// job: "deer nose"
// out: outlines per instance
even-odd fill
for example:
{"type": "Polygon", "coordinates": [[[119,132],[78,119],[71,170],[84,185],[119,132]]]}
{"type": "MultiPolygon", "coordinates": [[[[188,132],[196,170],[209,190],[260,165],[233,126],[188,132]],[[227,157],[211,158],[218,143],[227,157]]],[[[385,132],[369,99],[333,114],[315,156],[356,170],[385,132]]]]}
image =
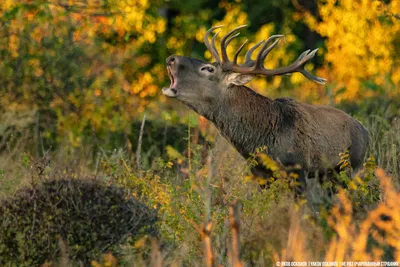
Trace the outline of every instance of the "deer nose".
{"type": "Polygon", "coordinates": [[[178,58],[174,55],[171,56],[166,59],[166,62],[169,67],[170,66],[171,66],[176,63],[177,59],[178,58]]]}

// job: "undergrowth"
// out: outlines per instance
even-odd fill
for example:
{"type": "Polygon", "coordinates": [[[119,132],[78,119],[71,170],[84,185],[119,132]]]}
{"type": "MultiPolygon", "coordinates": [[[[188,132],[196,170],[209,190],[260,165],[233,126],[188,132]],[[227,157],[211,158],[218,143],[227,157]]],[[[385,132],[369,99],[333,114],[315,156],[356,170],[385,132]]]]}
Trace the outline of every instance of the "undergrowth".
{"type": "MultiPolygon", "coordinates": [[[[190,130],[186,140],[187,146],[184,151],[168,146],[163,157],[147,158],[145,165],[138,165],[131,152],[124,149],[110,151],[100,150],[96,157],[83,157],[91,154],[90,149],[82,148],[71,154],[63,154],[65,150],[49,151],[41,159],[26,153],[12,153],[12,160],[3,151],[0,177],[3,181],[1,191],[4,201],[10,201],[21,195],[13,193],[18,188],[29,186],[35,188],[54,177],[64,177],[93,179],[113,188],[122,188],[126,197],[120,203],[132,198],[157,211],[159,234],[157,238],[139,234],[137,239],[124,239],[111,249],[111,243],[100,249],[98,241],[90,243],[97,248],[96,253],[87,253],[89,248],[73,250],[75,245],[81,246],[79,239],[67,239],[68,260],[73,264],[80,254],[86,262],[92,260],[91,266],[169,266],[202,266],[211,260],[212,264],[232,265],[234,229],[231,225],[230,204],[239,202],[240,232],[240,261],[250,266],[270,266],[281,260],[400,260],[396,236],[400,227],[397,207],[393,204],[399,200],[397,166],[390,163],[399,161],[398,152],[381,153],[379,142],[372,144],[363,169],[358,173],[353,173],[348,162],[348,154],[344,153],[340,165],[340,173],[335,174],[335,183],[327,179],[321,186],[315,178],[308,181],[308,193],[302,198],[296,198],[293,189],[296,183],[297,176],[281,167],[266,155],[256,154],[257,160],[244,161],[225,140],[216,135],[206,139],[215,140],[212,146],[205,146],[194,141],[190,130]],[[261,164],[270,169],[273,175],[267,182],[251,175],[249,169],[255,164],[261,164]],[[386,173],[377,166],[387,166],[386,173]],[[259,184],[264,185],[266,189],[260,189],[259,184]],[[204,247],[210,248],[210,255],[204,247]],[[98,257],[103,252],[103,258],[98,257]]],[[[392,128],[371,127],[370,131],[382,137],[383,146],[397,138],[392,128]]],[[[85,199],[100,197],[98,204],[104,205],[104,216],[122,217],[100,201],[108,199],[107,194],[99,194],[85,199]]],[[[107,233],[120,232],[132,226],[128,221],[118,223],[116,227],[110,220],[107,233]]],[[[94,233],[85,218],[81,217],[82,222],[71,227],[75,230],[79,227],[87,226],[83,232],[94,233]]],[[[54,254],[43,254],[47,261],[57,266],[59,251],[54,254]]],[[[60,235],[55,232],[48,232],[48,236],[56,247],[60,235]]],[[[27,242],[23,248],[36,247],[35,243],[27,242]]],[[[137,228],[132,234],[141,232],[137,228]]]]}
{"type": "Polygon", "coordinates": [[[57,262],[62,255],[75,263],[89,264],[91,260],[96,259],[106,252],[111,251],[118,254],[118,246],[125,243],[129,240],[131,242],[146,234],[156,236],[157,232],[155,225],[157,219],[156,212],[126,194],[125,190],[114,185],[110,186],[105,185],[101,182],[93,180],[65,179],[55,179],[41,182],[32,187],[20,189],[13,197],[3,200],[0,204],[0,266],[37,266],[46,263],[57,262]]]}

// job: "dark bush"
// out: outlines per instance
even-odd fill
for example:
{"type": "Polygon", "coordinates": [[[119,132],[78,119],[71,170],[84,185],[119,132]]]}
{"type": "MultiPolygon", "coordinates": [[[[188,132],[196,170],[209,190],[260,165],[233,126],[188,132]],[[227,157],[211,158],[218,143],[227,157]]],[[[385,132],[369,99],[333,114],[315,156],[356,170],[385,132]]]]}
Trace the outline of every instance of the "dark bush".
{"type": "Polygon", "coordinates": [[[108,186],[98,181],[70,179],[63,180],[47,180],[32,188],[25,188],[19,191],[14,197],[2,201],[0,208],[0,266],[37,266],[49,261],[56,261],[60,256],[60,248],[64,243],[67,248],[67,255],[73,262],[86,264],[91,260],[96,259],[102,254],[109,251],[117,253],[118,245],[126,242],[129,237],[135,239],[146,234],[157,234],[155,223],[157,219],[155,210],[149,208],[132,197],[128,196],[123,189],[115,186],[108,186]]]}

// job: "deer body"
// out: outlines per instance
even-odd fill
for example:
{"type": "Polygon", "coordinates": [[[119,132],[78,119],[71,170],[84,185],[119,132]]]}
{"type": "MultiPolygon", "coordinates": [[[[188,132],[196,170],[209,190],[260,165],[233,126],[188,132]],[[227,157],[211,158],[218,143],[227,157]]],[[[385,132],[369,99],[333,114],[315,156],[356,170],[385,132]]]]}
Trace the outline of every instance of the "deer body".
{"type": "MultiPolygon", "coordinates": [[[[257,93],[243,85],[259,73],[266,75],[280,75],[285,73],[300,72],[308,78],[319,83],[324,83],[323,79],[312,75],[304,70],[303,66],[316,53],[305,51],[293,65],[275,70],[264,69],[261,63],[270,50],[277,45],[276,41],[267,48],[268,43],[282,36],[273,36],[266,41],[260,51],[255,62],[251,58],[251,54],[261,43],[255,45],[246,55],[246,62],[242,65],[237,64],[236,59],[243,46],[238,51],[233,62],[228,61],[225,50],[228,42],[237,35],[229,38],[239,27],[226,35],[221,42],[222,62],[219,58],[214,42],[210,45],[206,35],[215,28],[210,29],[206,34],[205,43],[216,59],[217,63],[209,63],[186,57],[172,56],[167,59],[168,69],[171,80],[171,87],[162,89],[165,95],[176,98],[198,113],[214,123],[221,133],[238,151],[243,157],[247,158],[259,148],[266,147],[269,156],[286,166],[301,165],[300,180],[304,188],[306,177],[315,172],[324,173],[329,169],[334,169],[339,161],[339,153],[349,150],[351,166],[356,169],[361,166],[368,144],[368,131],[356,120],[342,111],[330,107],[304,104],[288,98],[280,98],[273,100],[257,93]]],[[[256,175],[267,176],[267,171],[260,166],[256,166],[253,171],[256,175]]]]}
{"type": "Polygon", "coordinates": [[[214,123],[221,133],[238,151],[243,157],[247,158],[259,148],[265,146],[269,156],[287,166],[298,164],[307,172],[314,172],[334,168],[339,161],[339,153],[344,152],[349,149],[353,168],[360,168],[368,140],[368,133],[360,123],[342,111],[329,107],[308,105],[286,98],[280,98],[273,100],[258,94],[244,86],[235,86],[217,103],[205,109],[190,106],[198,113],[214,123]]]}

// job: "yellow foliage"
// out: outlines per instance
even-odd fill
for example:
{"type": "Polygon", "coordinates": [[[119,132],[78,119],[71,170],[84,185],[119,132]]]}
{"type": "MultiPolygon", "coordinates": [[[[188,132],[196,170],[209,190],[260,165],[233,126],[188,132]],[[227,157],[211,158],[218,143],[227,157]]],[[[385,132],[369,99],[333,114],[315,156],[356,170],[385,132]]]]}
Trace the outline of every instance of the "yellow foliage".
{"type": "Polygon", "coordinates": [[[184,158],[184,156],[171,146],[168,146],[166,147],[167,153],[170,159],[175,160],[182,161],[184,158]]]}
{"type": "Polygon", "coordinates": [[[148,10],[151,6],[151,2],[147,0],[123,0],[113,2],[112,11],[113,11],[120,15],[109,17],[107,20],[107,24],[117,30],[121,36],[125,35],[128,32],[135,32],[139,34],[139,36],[137,41],[139,45],[143,44],[144,42],[155,43],[157,35],[163,33],[166,27],[166,21],[162,17],[158,17],[148,16],[148,10]]]}
{"type": "MultiPolygon", "coordinates": [[[[383,248],[389,246],[393,248],[394,262],[400,262],[400,209],[398,204],[400,200],[400,193],[396,192],[391,182],[391,178],[386,175],[383,169],[377,169],[376,174],[380,182],[382,192],[380,201],[377,207],[368,213],[367,217],[359,223],[355,219],[353,215],[353,207],[345,192],[341,190],[338,195],[338,204],[332,208],[330,216],[328,218],[328,223],[336,233],[330,240],[326,247],[326,253],[323,261],[340,263],[346,261],[371,261],[380,262],[384,257],[384,253],[383,248]],[[378,243],[371,242],[372,239],[378,243]]],[[[303,231],[298,228],[300,224],[297,216],[292,223],[287,248],[280,253],[282,254],[275,253],[274,257],[276,261],[284,261],[289,260],[294,261],[313,260],[311,250],[302,250],[299,252],[297,248],[306,246],[306,237],[303,231]]]]}
{"type": "Polygon", "coordinates": [[[399,58],[396,54],[396,46],[400,36],[400,23],[390,12],[394,14],[399,12],[399,0],[394,0],[387,4],[382,1],[350,0],[341,0],[335,1],[332,0],[319,3],[319,11],[321,16],[322,22],[318,23],[308,15],[305,20],[309,26],[323,36],[327,38],[326,42],[327,52],[325,59],[325,65],[329,64],[331,68],[328,81],[335,84],[335,91],[345,86],[347,89],[344,94],[337,96],[337,100],[344,99],[355,99],[363,93],[362,82],[370,80],[380,86],[385,87],[385,79],[388,78],[393,82],[395,88],[400,85],[398,76],[399,68],[399,58]]]}
{"type": "Polygon", "coordinates": [[[92,261],[91,264],[92,267],[114,267],[119,266],[117,259],[110,253],[106,253],[108,254],[103,255],[100,263],[96,261],[92,261]]]}
{"type": "Polygon", "coordinates": [[[262,165],[273,172],[280,170],[281,168],[277,162],[272,159],[272,158],[267,155],[263,153],[259,153],[257,156],[259,159],[262,165]]]}
{"type": "Polygon", "coordinates": [[[12,8],[16,4],[15,0],[3,0],[1,4],[0,2],[0,9],[7,9],[12,8]]]}
{"type": "MultiPolygon", "coordinates": [[[[246,13],[241,10],[241,6],[234,3],[230,3],[223,1],[218,5],[226,10],[226,14],[222,20],[217,22],[213,23],[213,27],[214,26],[224,25],[225,27],[221,28],[220,37],[227,33],[235,27],[246,24],[248,24],[248,17],[246,13]]],[[[231,42],[227,49],[228,57],[232,58],[236,50],[241,43],[236,39],[231,42]]],[[[202,40],[206,31],[207,30],[203,27],[198,30],[196,34],[196,38],[202,40]]],[[[209,51],[206,50],[205,57],[210,60],[214,60],[211,55],[209,51]]],[[[216,47],[219,47],[218,43],[216,47]]]]}

